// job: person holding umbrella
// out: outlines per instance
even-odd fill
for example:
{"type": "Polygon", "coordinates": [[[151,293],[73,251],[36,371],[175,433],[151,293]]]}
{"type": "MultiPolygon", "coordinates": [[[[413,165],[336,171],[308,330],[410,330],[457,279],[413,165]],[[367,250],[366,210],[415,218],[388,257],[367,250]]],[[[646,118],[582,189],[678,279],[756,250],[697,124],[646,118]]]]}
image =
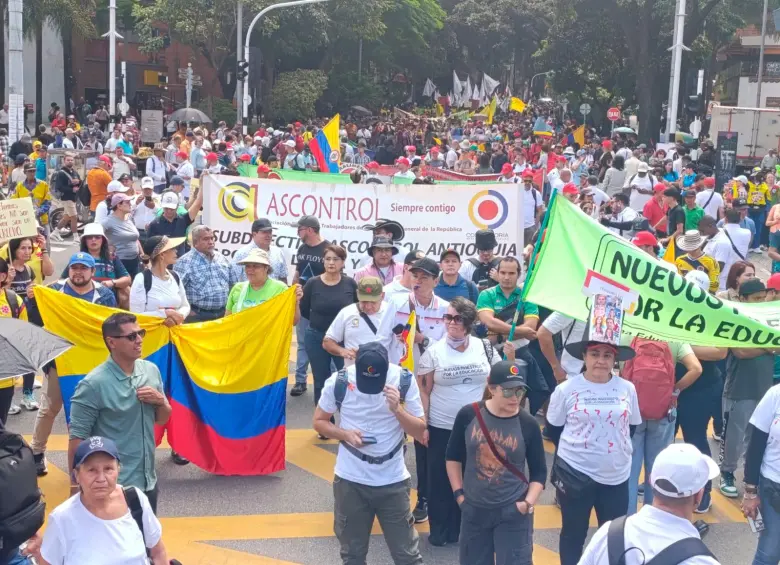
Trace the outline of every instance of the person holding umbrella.
{"type": "MultiPolygon", "coordinates": [[[[0,259],[0,318],[15,318],[27,321],[27,313],[22,298],[9,288],[10,279],[14,274],[13,270],[5,260],[0,259]]],[[[14,394],[14,378],[0,378],[0,428],[6,424],[8,415],[11,408],[14,394]]],[[[14,413],[18,413],[22,410],[16,405],[14,413]]]]}

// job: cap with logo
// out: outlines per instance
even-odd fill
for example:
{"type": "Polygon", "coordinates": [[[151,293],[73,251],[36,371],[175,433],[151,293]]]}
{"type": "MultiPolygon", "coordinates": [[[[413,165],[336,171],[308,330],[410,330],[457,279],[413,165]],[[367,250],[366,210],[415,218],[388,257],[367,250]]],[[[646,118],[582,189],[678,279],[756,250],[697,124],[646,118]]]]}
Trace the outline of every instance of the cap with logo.
{"type": "Polygon", "coordinates": [[[80,443],[75,452],[73,460],[73,468],[74,470],[93,454],[100,453],[104,453],[118,461],[120,460],[118,448],[112,439],[99,436],[93,436],[86,439],[80,443]]]}
{"type": "Polygon", "coordinates": [[[386,383],[389,366],[388,353],[386,348],[380,342],[369,342],[359,346],[355,361],[355,368],[356,384],[358,391],[364,394],[374,395],[382,393],[386,383]]]}
{"type": "Polygon", "coordinates": [[[146,176],[141,179],[141,187],[144,189],[150,188],[154,188],[154,180],[150,177],[146,176]]]}
{"type": "Polygon", "coordinates": [[[79,252],[71,256],[68,265],[70,267],[74,265],[80,265],[84,266],[88,268],[95,268],[95,261],[93,257],[88,253],[83,252],[79,252]]]}
{"type": "Polygon", "coordinates": [[[404,261],[404,265],[412,265],[418,260],[423,258],[424,256],[423,252],[419,250],[411,251],[405,256],[404,261]]]}
{"type": "Polygon", "coordinates": [[[632,240],[632,243],[638,247],[647,246],[655,248],[659,247],[658,246],[658,241],[654,234],[648,231],[641,231],[636,233],[636,234],[632,240]]]}
{"type": "Polygon", "coordinates": [[[359,281],[357,291],[358,301],[378,302],[381,301],[383,296],[383,287],[382,283],[378,277],[370,276],[366,276],[359,281]]]}
{"type": "Polygon", "coordinates": [[[320,224],[319,219],[312,215],[305,215],[300,217],[295,226],[297,229],[302,227],[307,228],[320,229],[320,224]]]}
{"type": "Polygon", "coordinates": [[[172,209],[176,210],[179,205],[179,199],[176,193],[168,192],[162,195],[160,204],[163,209],[172,209]]]}
{"type": "Polygon", "coordinates": [[[488,380],[488,385],[499,385],[503,388],[507,388],[528,387],[527,380],[528,365],[523,362],[505,360],[495,364],[491,368],[488,380]]]}
{"type": "Polygon", "coordinates": [[[655,459],[651,473],[651,481],[652,488],[665,496],[672,498],[684,498],[693,496],[703,489],[709,481],[717,477],[720,473],[719,467],[712,458],[702,454],[694,445],[685,443],[673,443],[662,450],[655,459]]]}
{"type": "Polygon", "coordinates": [[[747,208],[748,204],[745,198],[737,198],[733,200],[733,204],[732,205],[734,209],[740,209],[747,208]]]}
{"type": "Polygon", "coordinates": [[[432,259],[425,257],[423,257],[412,264],[410,269],[412,272],[417,271],[421,271],[425,273],[430,275],[435,278],[439,276],[440,272],[438,264],[432,259]]]}

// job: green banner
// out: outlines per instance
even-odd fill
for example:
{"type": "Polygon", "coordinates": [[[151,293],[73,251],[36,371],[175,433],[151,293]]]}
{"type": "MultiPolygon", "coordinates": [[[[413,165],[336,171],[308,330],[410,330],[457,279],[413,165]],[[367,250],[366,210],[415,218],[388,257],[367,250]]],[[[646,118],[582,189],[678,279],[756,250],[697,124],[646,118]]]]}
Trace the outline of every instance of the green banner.
{"type": "Polygon", "coordinates": [[[728,347],[780,347],[780,301],[756,304],[723,301],[691,284],[678,274],[672,265],[652,257],[601,225],[564,198],[555,197],[551,205],[545,237],[524,292],[524,299],[580,320],[587,320],[591,300],[583,291],[586,280],[598,280],[623,286],[638,294],[638,298],[628,310],[624,320],[624,331],[647,338],[701,345],[728,347]]]}

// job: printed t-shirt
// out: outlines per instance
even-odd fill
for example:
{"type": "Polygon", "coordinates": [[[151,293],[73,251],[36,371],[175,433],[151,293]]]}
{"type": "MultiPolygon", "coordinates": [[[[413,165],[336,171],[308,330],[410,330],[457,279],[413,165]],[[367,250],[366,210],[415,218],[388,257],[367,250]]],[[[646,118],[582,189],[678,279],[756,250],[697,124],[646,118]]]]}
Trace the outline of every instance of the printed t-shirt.
{"type": "Polygon", "coordinates": [[[299,284],[304,285],[310,278],[324,274],[324,249],[330,243],[327,241],[323,241],[315,246],[310,246],[305,244],[301,244],[298,249],[296,255],[296,270],[299,274],[299,284]]]}

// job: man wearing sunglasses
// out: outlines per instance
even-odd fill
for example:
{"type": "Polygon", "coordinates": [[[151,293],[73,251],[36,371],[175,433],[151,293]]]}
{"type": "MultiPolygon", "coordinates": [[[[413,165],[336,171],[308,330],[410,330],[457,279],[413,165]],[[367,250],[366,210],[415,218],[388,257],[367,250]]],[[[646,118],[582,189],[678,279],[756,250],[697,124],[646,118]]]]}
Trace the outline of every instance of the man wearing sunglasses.
{"type": "MultiPolygon", "coordinates": [[[[171,407],[164,393],[160,371],[154,363],[142,359],[142,346],[146,331],[140,328],[135,315],[123,312],[112,315],[102,323],[102,336],[110,354],[108,359],[85,376],[76,387],[71,403],[70,439],[68,449],[69,464],[67,468],[72,468],[73,457],[81,442],[95,435],[110,438],[116,443],[122,463],[118,482],[124,486],[134,486],[144,491],[152,508],[156,513],[158,494],[155,461],[155,447],[154,426],[167,424],[171,412],[171,407]]],[[[77,492],[78,486],[71,483],[71,493],[77,492]]]]}

